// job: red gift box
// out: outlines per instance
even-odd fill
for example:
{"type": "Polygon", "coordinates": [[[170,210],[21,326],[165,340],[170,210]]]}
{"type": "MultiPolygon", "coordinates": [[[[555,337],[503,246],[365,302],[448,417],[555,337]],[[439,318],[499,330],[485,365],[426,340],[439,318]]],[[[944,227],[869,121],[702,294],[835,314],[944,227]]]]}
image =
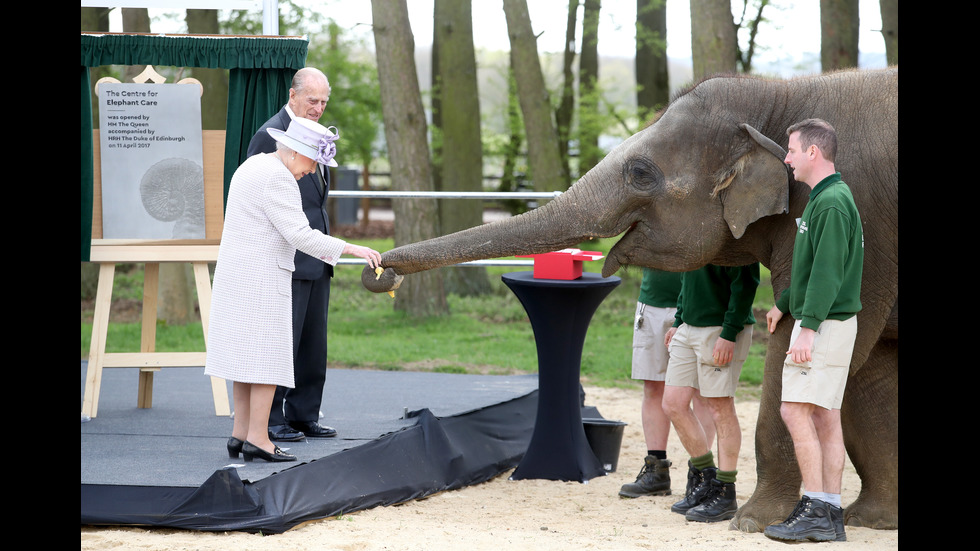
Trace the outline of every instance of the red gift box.
{"type": "Polygon", "coordinates": [[[581,277],[583,269],[583,261],[591,261],[603,258],[601,252],[591,251],[584,251],[577,249],[565,249],[558,251],[533,255],[516,255],[520,258],[534,258],[533,273],[533,278],[541,279],[573,280],[581,277]]]}

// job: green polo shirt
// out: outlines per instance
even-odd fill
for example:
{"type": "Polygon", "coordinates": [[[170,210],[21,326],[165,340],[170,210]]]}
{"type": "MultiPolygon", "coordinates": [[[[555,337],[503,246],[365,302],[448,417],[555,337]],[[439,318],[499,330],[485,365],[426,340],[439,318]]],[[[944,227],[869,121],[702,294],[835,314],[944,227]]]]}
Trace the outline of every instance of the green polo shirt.
{"type": "Polygon", "coordinates": [[[675,308],[677,304],[677,298],[681,289],[682,272],[668,272],[644,267],[638,301],[649,306],[661,308],[675,308]]]}
{"type": "Polygon", "coordinates": [[[799,221],[793,252],[790,287],[780,295],[776,305],[783,313],[789,313],[805,327],[816,330],[825,319],[846,320],[862,309],[860,295],[864,253],[862,222],[849,187],[843,182],[838,172],[821,181],[811,192],[808,203],[799,221]]]}
{"type": "Polygon", "coordinates": [[[756,322],[752,310],[752,306],[760,280],[760,270],[758,262],[743,267],[726,267],[710,265],[683,274],[681,292],[678,298],[674,326],[678,327],[683,323],[698,327],[722,326],[721,338],[734,342],[738,334],[745,326],[756,322]]]}

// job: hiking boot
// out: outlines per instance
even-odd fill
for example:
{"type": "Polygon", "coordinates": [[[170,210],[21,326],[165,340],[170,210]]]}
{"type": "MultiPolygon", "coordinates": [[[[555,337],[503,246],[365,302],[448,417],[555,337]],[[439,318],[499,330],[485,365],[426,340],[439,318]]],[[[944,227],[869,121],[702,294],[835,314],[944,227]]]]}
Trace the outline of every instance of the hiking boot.
{"type": "Polygon", "coordinates": [[[790,516],[782,523],[766,527],[764,533],[768,538],[787,541],[835,541],[838,536],[831,518],[831,507],[821,500],[803,496],[790,516]]]}
{"type": "Polygon", "coordinates": [[[709,480],[709,487],[708,491],[700,504],[688,510],[685,515],[686,520],[702,522],[717,522],[733,518],[738,508],[735,493],[735,484],[722,482],[716,478],[709,480]]]}
{"type": "Polygon", "coordinates": [[[688,482],[685,497],[671,506],[671,511],[676,513],[683,514],[700,504],[704,499],[710,487],[710,481],[716,479],[717,468],[711,467],[700,470],[694,467],[689,463],[688,482]]]}
{"type": "Polygon", "coordinates": [[[688,464],[689,469],[687,475],[687,480],[685,490],[685,495],[690,494],[701,480],[700,472],[701,471],[694,467],[689,459],[688,464]]]}
{"type": "Polygon", "coordinates": [[[644,496],[670,495],[670,484],[669,469],[671,462],[666,459],[659,459],[651,455],[645,457],[644,464],[634,483],[624,484],[619,492],[620,497],[633,498],[644,496]]]}
{"type": "Polygon", "coordinates": [[[835,541],[841,542],[846,541],[845,525],[844,520],[844,512],[843,508],[828,504],[828,507],[830,511],[830,516],[835,530],[836,536],[835,541]]]}

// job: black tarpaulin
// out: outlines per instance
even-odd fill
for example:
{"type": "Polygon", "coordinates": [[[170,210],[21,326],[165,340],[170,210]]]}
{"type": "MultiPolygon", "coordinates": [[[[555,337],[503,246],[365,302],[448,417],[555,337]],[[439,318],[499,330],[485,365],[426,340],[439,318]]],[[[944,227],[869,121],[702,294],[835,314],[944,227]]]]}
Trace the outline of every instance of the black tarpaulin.
{"type": "Polygon", "coordinates": [[[523,396],[458,415],[438,418],[428,408],[412,412],[415,424],[362,445],[278,472],[254,482],[242,481],[235,467],[219,469],[197,488],[150,487],[144,486],[82,485],[82,525],[142,525],[208,531],[242,531],[279,533],[305,521],[334,516],[380,505],[389,505],[485,481],[515,466],[523,456],[532,431],[537,403],[537,390],[523,396]]]}

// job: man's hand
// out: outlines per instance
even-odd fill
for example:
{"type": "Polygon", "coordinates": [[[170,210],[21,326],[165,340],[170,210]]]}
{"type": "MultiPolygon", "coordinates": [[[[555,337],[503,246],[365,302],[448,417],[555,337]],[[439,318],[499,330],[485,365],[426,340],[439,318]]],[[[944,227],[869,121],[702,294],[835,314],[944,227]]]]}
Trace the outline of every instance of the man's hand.
{"type": "Polygon", "coordinates": [[[712,356],[716,365],[724,366],[730,363],[732,359],[735,345],[735,343],[719,337],[716,341],[712,356]]]}
{"type": "Polygon", "coordinates": [[[677,329],[676,327],[672,327],[666,332],[665,336],[665,340],[664,343],[666,347],[669,347],[671,341],[677,329]]]}
{"type": "Polygon", "coordinates": [[[812,357],[812,349],[816,333],[813,329],[801,328],[799,334],[787,353],[787,355],[791,356],[794,363],[801,364],[811,361],[812,357]]]}
{"type": "Polygon", "coordinates": [[[766,313],[767,327],[768,331],[772,334],[775,330],[776,324],[779,322],[783,315],[782,311],[780,311],[775,305],[766,313]]]}

